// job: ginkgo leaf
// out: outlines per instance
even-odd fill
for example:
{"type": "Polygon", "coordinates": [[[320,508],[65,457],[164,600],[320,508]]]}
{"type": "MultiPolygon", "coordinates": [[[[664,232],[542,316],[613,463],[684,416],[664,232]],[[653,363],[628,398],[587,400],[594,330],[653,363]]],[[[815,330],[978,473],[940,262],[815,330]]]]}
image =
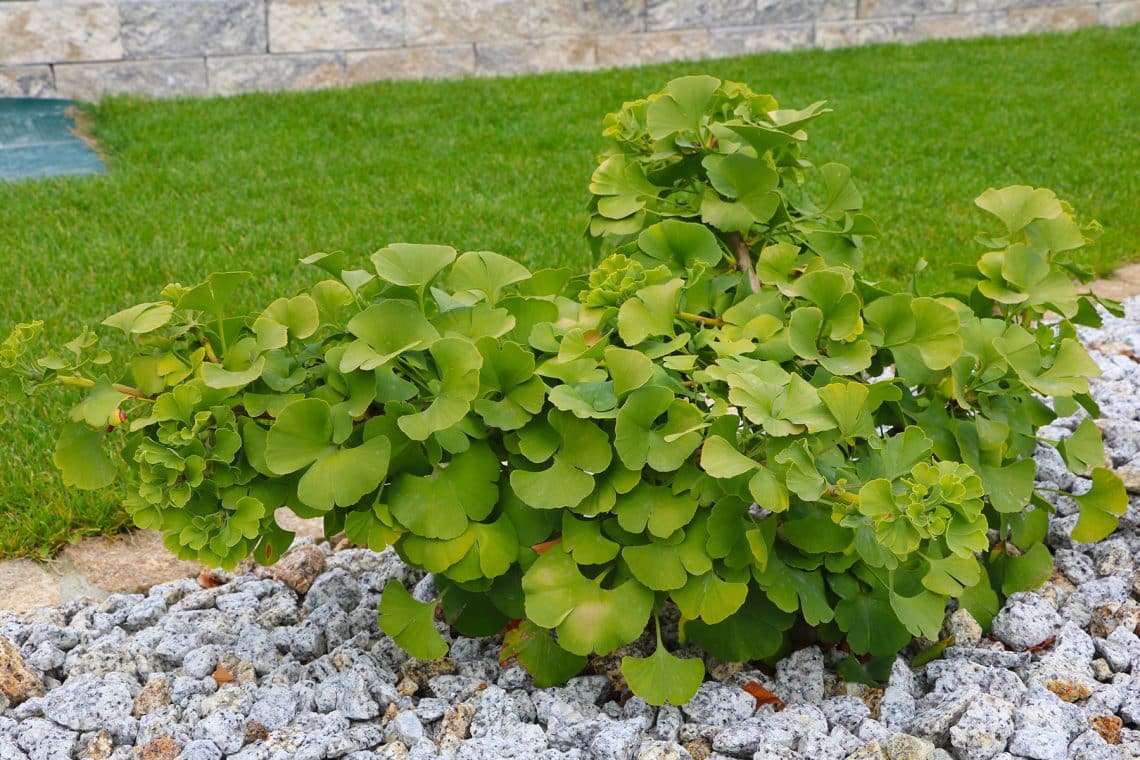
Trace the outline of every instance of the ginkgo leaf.
{"type": "Polygon", "coordinates": [[[434,624],[436,603],[422,603],[414,599],[398,579],[388,581],[383,591],[379,607],[380,616],[379,621],[380,629],[410,654],[422,660],[432,660],[442,658],[447,652],[447,644],[434,624]]]}
{"type": "Polygon", "coordinates": [[[681,659],[669,653],[662,642],[658,623],[657,646],[654,654],[646,658],[622,657],[621,671],[634,694],[654,706],[660,706],[668,702],[675,705],[683,705],[693,697],[703,682],[705,671],[704,664],[700,658],[681,659]]]}

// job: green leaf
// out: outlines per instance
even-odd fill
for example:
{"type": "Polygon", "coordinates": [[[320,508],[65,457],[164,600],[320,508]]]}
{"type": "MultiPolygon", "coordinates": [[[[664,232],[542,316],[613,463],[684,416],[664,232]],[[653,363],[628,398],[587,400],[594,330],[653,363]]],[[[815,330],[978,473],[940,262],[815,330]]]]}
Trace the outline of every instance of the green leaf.
{"type": "Polygon", "coordinates": [[[998,467],[994,466],[979,465],[976,469],[984,484],[986,493],[995,509],[1002,513],[1012,513],[1021,511],[1029,501],[1033,491],[1036,466],[1032,459],[1024,459],[1008,465],[998,467]]]}
{"type": "MultiPolygon", "coordinates": [[[[922,636],[931,640],[937,640],[945,615],[946,597],[924,590],[912,595],[905,595],[892,588],[890,592],[890,603],[899,621],[915,636],[922,636]]],[[[893,575],[901,571],[891,571],[893,575]]]]}
{"type": "Polygon", "coordinates": [[[556,456],[551,467],[541,471],[513,470],[509,478],[512,490],[526,505],[539,509],[574,508],[594,490],[595,481],[592,476],[575,467],[563,457],[556,456]]]}
{"type": "Polygon", "coordinates": [[[422,292],[423,288],[434,279],[437,274],[456,259],[456,250],[447,246],[398,243],[389,245],[373,254],[371,260],[378,275],[392,284],[417,288],[422,292]]]}
{"type": "Polygon", "coordinates": [[[851,171],[849,167],[836,163],[828,163],[819,168],[824,180],[826,191],[826,202],[821,210],[822,214],[835,218],[841,217],[845,212],[859,210],[863,205],[863,200],[861,195],[851,178],[851,171]]]}
{"type": "Polygon", "coordinates": [[[589,565],[606,563],[615,558],[621,549],[619,544],[602,535],[601,520],[586,520],[578,519],[568,512],[564,512],[562,518],[562,544],[565,550],[573,556],[574,561],[580,565],[589,565]]]}
{"type": "Polygon", "coordinates": [[[722,580],[713,570],[702,575],[690,577],[684,587],[670,592],[670,596],[677,605],[684,617],[690,619],[699,619],[710,625],[714,625],[723,621],[739,609],[743,605],[748,592],[748,584],[722,580]]]}
{"type": "Polygon", "coordinates": [[[302,294],[291,298],[278,298],[253,322],[253,329],[256,335],[259,350],[265,351],[284,347],[287,343],[290,333],[296,339],[306,339],[315,333],[320,324],[320,314],[317,303],[310,295],[302,294]]]}
{"type": "Polygon", "coordinates": [[[973,586],[964,590],[958,598],[960,607],[967,609],[974,618],[985,631],[989,631],[993,618],[1001,608],[1001,602],[992,585],[984,565],[980,568],[979,581],[973,586]]]}
{"type": "Polygon", "coordinates": [[[606,348],[604,353],[606,366],[610,376],[613,380],[613,390],[617,397],[621,397],[645,385],[653,375],[654,369],[653,362],[643,352],[610,346],[606,348]]]}
{"type": "Polygon", "coordinates": [[[636,346],[651,337],[663,336],[671,339],[675,335],[674,322],[681,290],[685,282],[680,279],[673,279],[668,282],[641,288],[635,296],[622,303],[618,315],[618,328],[621,339],[627,346],[636,346]]]}
{"type": "Polygon", "coordinates": [[[975,200],[976,205],[998,217],[1011,233],[1019,231],[1036,219],[1054,218],[1062,213],[1062,208],[1055,194],[1051,190],[1034,188],[1022,185],[1016,185],[999,189],[989,188],[975,200]]]}
{"type": "Polygon", "coordinates": [[[119,329],[129,334],[139,335],[152,332],[168,324],[173,314],[173,305],[168,302],[156,302],[139,304],[112,315],[103,320],[102,325],[119,329]]]}
{"type": "Polygon", "coordinates": [[[224,305],[230,301],[234,293],[253,275],[245,271],[216,272],[209,275],[206,281],[183,293],[174,307],[179,311],[190,309],[205,311],[217,317],[224,316],[224,305]]]}
{"type": "Polygon", "coordinates": [[[203,362],[200,366],[200,373],[202,380],[207,387],[215,389],[230,389],[243,387],[260,378],[266,365],[266,356],[259,356],[247,369],[236,371],[225,370],[221,365],[209,362],[203,362]]]}
{"type": "Polygon", "coordinates": [[[408,653],[421,660],[432,660],[442,658],[447,652],[447,644],[433,623],[437,603],[422,603],[415,600],[399,581],[394,579],[388,581],[383,591],[379,607],[380,616],[379,621],[381,630],[392,638],[408,653]]]}
{"type": "Polygon", "coordinates": [[[347,330],[361,341],[349,345],[341,362],[340,370],[344,372],[359,369],[371,370],[380,367],[406,351],[421,349],[439,339],[440,335],[415,304],[409,301],[386,299],[372,305],[349,320],[347,330]]]}
{"type": "MultiPolygon", "coordinates": [[[[700,465],[708,474],[715,478],[733,478],[761,467],[759,463],[737,451],[726,439],[720,436],[715,435],[707,438],[703,445],[700,458],[700,465]]],[[[764,482],[757,485],[763,488],[764,482]]]]}
{"type": "Polygon", "coordinates": [[[511,657],[515,657],[529,672],[536,686],[543,688],[560,685],[583,670],[587,663],[587,657],[570,653],[555,643],[550,632],[524,620],[515,628],[504,635],[500,658],[500,662],[504,663],[511,657]]]}
{"type": "Polygon", "coordinates": [[[668,487],[654,485],[643,481],[627,494],[618,497],[614,512],[622,529],[634,533],[640,533],[648,528],[650,534],[659,538],[668,538],[678,529],[688,524],[696,512],[698,504],[696,496],[691,493],[672,494],[668,487]]]}
{"type": "Polygon", "coordinates": [[[102,444],[103,434],[80,422],[70,422],[63,425],[55,449],[53,460],[56,466],[60,468],[64,484],[84,490],[93,490],[103,488],[113,483],[117,473],[116,464],[105,451],[102,444]]]}
{"type": "Polygon", "coordinates": [[[356,504],[367,494],[377,489],[387,476],[391,447],[389,440],[383,436],[377,436],[356,447],[341,449],[318,459],[303,475],[297,485],[297,494],[300,501],[310,507],[323,511],[331,510],[334,506],[350,507],[356,504]]]}
{"type": "Polygon", "coordinates": [[[880,656],[892,656],[910,642],[911,635],[895,613],[886,595],[861,593],[843,599],[835,606],[835,620],[841,630],[845,632],[852,651],[857,654],[870,654],[880,656]]]}
{"type": "Polygon", "coordinates": [[[718,203],[719,200],[705,196],[701,208],[702,216],[720,217],[719,228],[731,232],[746,232],[754,223],[767,223],[780,207],[781,197],[776,191],[779,183],[779,176],[770,157],[753,157],[741,152],[728,155],[707,154],[702,162],[707,171],[709,182],[721,196],[730,199],[730,203],[718,203]]]}
{"type": "Polygon", "coordinates": [[[455,262],[449,275],[448,284],[453,291],[476,291],[482,293],[492,305],[497,303],[500,295],[506,286],[526,280],[530,277],[530,272],[526,267],[500,254],[484,251],[463,253],[455,262]]]}
{"type": "Polygon", "coordinates": [[[398,419],[399,428],[412,440],[423,441],[433,433],[447,429],[461,421],[471,409],[471,402],[478,396],[482,356],[473,343],[463,339],[451,337],[438,340],[432,344],[429,350],[439,373],[439,389],[430,406],[424,411],[403,416],[398,419]]]}
{"type": "MultiPolygon", "coordinates": [[[[440,604],[445,620],[457,631],[467,637],[485,637],[497,634],[510,622],[508,617],[496,608],[485,592],[470,592],[454,585],[448,585],[442,593],[440,604]]],[[[446,577],[436,577],[437,587],[444,581],[446,577]]]]}
{"type": "Polygon", "coordinates": [[[95,428],[118,425],[120,422],[119,411],[121,403],[128,398],[127,394],[117,391],[106,376],[100,376],[89,390],[84,399],[71,410],[70,415],[71,420],[77,422],[83,421],[89,426],[95,428]]]}
{"type": "Polygon", "coordinates": [[[1093,468],[1105,466],[1107,460],[1100,431],[1091,417],[1086,417],[1078,426],[1071,436],[1058,442],[1056,448],[1063,458],[1069,470],[1077,475],[1087,475],[1093,468]]]}
{"type": "Polygon", "coordinates": [[[646,125],[652,139],[659,140],[678,133],[698,131],[703,117],[721,81],[709,76],[687,76],[670,81],[663,94],[650,102],[646,112],[646,125]]]}
{"type": "Polygon", "coordinates": [[[965,589],[976,585],[980,578],[980,566],[975,556],[963,557],[952,554],[945,558],[927,555],[928,570],[921,580],[924,587],[938,594],[955,597],[959,596],[965,589]]]}
{"type": "Polygon", "coordinates": [[[745,602],[736,612],[714,625],[710,625],[700,620],[691,620],[684,623],[684,635],[712,655],[725,662],[745,662],[764,659],[772,656],[780,650],[784,640],[783,632],[792,627],[795,617],[777,608],[756,587],[750,587],[745,602]]]}
{"type": "Polygon", "coordinates": [[[284,407],[269,430],[266,438],[265,461],[269,470],[279,475],[284,475],[299,470],[315,461],[331,447],[332,429],[331,407],[325,400],[311,398],[293,402],[284,407]]]}
{"type": "Polygon", "coordinates": [[[1128,510],[1128,497],[1123,482],[1118,475],[1103,467],[1095,467],[1092,472],[1092,488],[1084,494],[1072,496],[1080,507],[1080,515],[1072,533],[1073,539],[1080,542],[1093,542],[1101,540],[1113,532],[1118,525],[1120,517],[1128,510]]]}
{"type": "Polygon", "coordinates": [[[527,617],[542,628],[556,628],[560,645],[568,651],[578,655],[605,654],[635,639],[641,634],[653,606],[654,594],[636,581],[630,580],[611,590],[602,589],[601,580],[591,581],[580,574],[570,556],[556,547],[539,557],[523,576],[523,590],[525,594],[527,617]]]}
{"type": "Polygon", "coordinates": [[[704,427],[703,414],[692,404],[674,397],[672,391],[661,386],[646,386],[630,394],[617,415],[614,446],[626,468],[640,471],[646,464],[659,472],[669,472],[677,470],[701,444],[700,429],[704,427]],[[662,415],[666,415],[664,423],[657,422],[662,415]]]}
{"type": "Polygon", "coordinates": [[[658,623],[657,646],[654,654],[646,658],[622,657],[621,671],[634,694],[654,706],[660,706],[668,702],[674,705],[683,705],[693,697],[703,682],[705,673],[704,664],[700,658],[681,659],[669,653],[662,642],[658,623]]]}
{"type": "Polygon", "coordinates": [[[621,554],[634,577],[644,585],[655,591],[667,591],[681,588],[685,585],[689,577],[681,559],[679,547],[658,543],[651,543],[637,546],[627,546],[622,549],[621,554]]]}
{"type": "Polygon", "coordinates": [[[674,271],[681,272],[692,268],[701,262],[713,268],[726,256],[712,231],[702,224],[669,219],[650,226],[638,236],[638,247],[651,257],[669,264],[674,271]]]}
{"type": "Polygon", "coordinates": [[[402,473],[395,477],[384,495],[394,517],[416,535],[427,538],[452,539],[460,536],[467,530],[468,520],[482,520],[488,516],[499,499],[498,483],[501,463],[485,442],[472,445],[466,452],[456,455],[444,466],[436,466],[430,475],[424,476],[402,473]]]}
{"type": "Polygon", "coordinates": [[[999,552],[991,567],[996,566],[1001,583],[1002,594],[1006,596],[1021,591],[1036,589],[1050,577],[1054,567],[1052,557],[1047,547],[1043,544],[1036,544],[1019,556],[1013,556],[1007,552],[999,552]]]}

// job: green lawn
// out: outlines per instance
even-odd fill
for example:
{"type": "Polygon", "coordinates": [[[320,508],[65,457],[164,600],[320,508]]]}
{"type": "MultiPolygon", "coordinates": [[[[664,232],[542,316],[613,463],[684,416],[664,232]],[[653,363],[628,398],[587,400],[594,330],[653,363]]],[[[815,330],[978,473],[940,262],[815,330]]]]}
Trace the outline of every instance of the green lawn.
{"type": "MultiPolygon", "coordinates": [[[[931,261],[933,278],[977,256],[973,239],[981,219],[971,200],[988,187],[1019,183],[1049,186],[1106,229],[1088,262],[1104,273],[1140,253],[1140,144],[1136,129],[1140,92],[1127,74],[1140,57],[1140,26],[1123,29],[1089,29],[1070,35],[801,52],[590,73],[424,83],[381,83],[344,91],[161,102],[114,98],[93,109],[94,128],[111,168],[108,176],[0,185],[0,334],[22,319],[43,318],[51,338],[71,337],[81,325],[139,301],[152,300],[166,281],[195,282],[212,269],[250,269],[257,275],[247,296],[250,307],[296,287],[311,275],[294,267],[297,258],[322,249],[364,255],[391,241],[435,242],[510,254],[531,265],[588,265],[582,234],[588,178],[601,148],[600,117],[626,101],[660,88],[670,77],[706,72],[772,93],[788,108],[827,98],[835,112],[816,123],[809,142],[814,159],[848,162],[885,234],[867,256],[871,275],[889,279],[904,276],[920,255],[931,261]]],[[[41,555],[78,536],[118,529],[125,521],[113,494],[67,494],[51,466],[52,429],[68,407],[47,397],[9,416],[0,445],[0,556],[41,555]]]]}

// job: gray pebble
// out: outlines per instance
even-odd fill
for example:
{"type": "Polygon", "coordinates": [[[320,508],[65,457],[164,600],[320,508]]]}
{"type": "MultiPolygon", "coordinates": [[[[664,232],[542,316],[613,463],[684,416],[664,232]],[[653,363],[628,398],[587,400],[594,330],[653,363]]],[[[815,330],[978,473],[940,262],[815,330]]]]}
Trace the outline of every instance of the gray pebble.
{"type": "Polygon", "coordinates": [[[1054,635],[1062,623],[1062,619],[1054,608],[1040,595],[1030,592],[1012,594],[994,619],[992,625],[992,634],[1005,645],[1016,650],[1026,650],[1045,641],[1054,635]]]}

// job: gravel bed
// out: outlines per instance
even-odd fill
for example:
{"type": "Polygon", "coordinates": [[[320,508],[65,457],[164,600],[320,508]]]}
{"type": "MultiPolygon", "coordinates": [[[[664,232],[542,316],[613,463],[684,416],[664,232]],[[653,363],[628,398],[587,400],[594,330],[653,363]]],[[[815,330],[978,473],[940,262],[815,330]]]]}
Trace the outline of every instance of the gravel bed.
{"type": "MultiPolygon", "coordinates": [[[[657,709],[623,692],[613,656],[593,662],[594,673],[575,678],[564,687],[538,689],[518,665],[499,665],[497,640],[456,639],[448,658],[431,664],[410,660],[378,629],[376,609],[384,583],[394,577],[428,594],[430,583],[391,554],[310,544],[296,546],[274,569],[218,576],[223,584],[207,589],[192,579],[163,584],[144,594],[119,595],[21,614],[0,612],[0,760],[163,758],[264,760],[477,758],[696,760],[727,758],[837,760],[841,758],[1103,760],[1140,758],[1140,464],[1140,297],[1128,301],[1129,317],[1081,334],[1105,373],[1094,385],[1111,462],[1130,485],[1130,507],[1117,532],[1095,545],[1075,545],[1067,536],[1076,519],[1074,502],[1060,495],[1048,540],[1056,555],[1057,572],[1040,590],[1010,597],[987,638],[964,610],[948,616],[945,629],[957,639],[941,658],[914,672],[900,658],[883,690],[842,682],[834,675],[835,654],[812,647],[793,653],[770,672],[713,664],[710,677],[689,705],[657,709]],[[788,703],[778,712],[740,687],[755,681],[788,703]]],[[[1079,494],[1091,484],[1068,473],[1051,448],[1038,450],[1038,478],[1046,485],[1079,494]]],[[[1060,438],[1076,427],[1076,417],[1057,421],[1041,435],[1060,438]]]]}

